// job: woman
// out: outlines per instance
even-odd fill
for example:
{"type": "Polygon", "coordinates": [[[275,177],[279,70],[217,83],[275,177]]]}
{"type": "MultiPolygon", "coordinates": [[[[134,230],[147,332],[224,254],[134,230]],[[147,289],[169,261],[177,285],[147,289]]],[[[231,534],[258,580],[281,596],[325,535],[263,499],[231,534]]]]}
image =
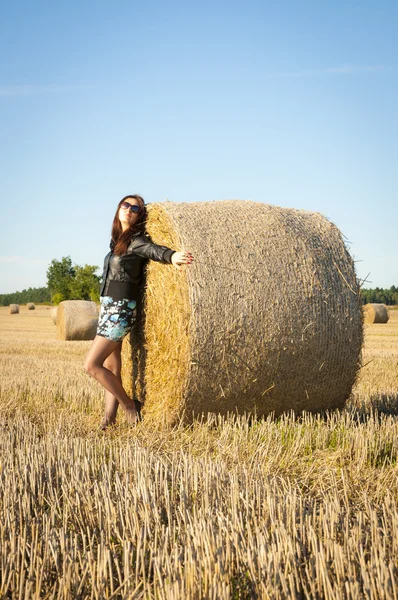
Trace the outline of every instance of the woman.
{"type": "Polygon", "coordinates": [[[105,257],[100,294],[101,298],[101,305],[97,333],[88,353],[85,363],[85,371],[105,388],[105,413],[101,428],[103,429],[115,422],[119,402],[125,411],[128,421],[135,424],[139,416],[140,403],[129,397],[122,385],[121,376],[121,348],[123,338],[131,331],[137,316],[137,302],[142,291],[141,279],[143,268],[147,259],[170,264],[182,272],[182,264],[190,264],[193,259],[192,253],[185,251],[175,251],[167,247],[152,243],[145,233],[146,207],[143,199],[138,194],[125,197],[119,202],[112,225],[111,251],[105,257]]]}

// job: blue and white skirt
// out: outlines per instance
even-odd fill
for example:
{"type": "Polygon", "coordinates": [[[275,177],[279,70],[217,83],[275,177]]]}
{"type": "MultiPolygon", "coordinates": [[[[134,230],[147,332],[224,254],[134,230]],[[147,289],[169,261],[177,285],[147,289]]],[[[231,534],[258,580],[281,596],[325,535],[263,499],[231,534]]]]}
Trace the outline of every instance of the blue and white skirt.
{"type": "Polygon", "coordinates": [[[97,335],[104,337],[112,341],[122,341],[125,336],[131,331],[137,318],[136,301],[125,299],[115,299],[109,296],[104,296],[99,299],[101,304],[97,331],[97,335]]]}

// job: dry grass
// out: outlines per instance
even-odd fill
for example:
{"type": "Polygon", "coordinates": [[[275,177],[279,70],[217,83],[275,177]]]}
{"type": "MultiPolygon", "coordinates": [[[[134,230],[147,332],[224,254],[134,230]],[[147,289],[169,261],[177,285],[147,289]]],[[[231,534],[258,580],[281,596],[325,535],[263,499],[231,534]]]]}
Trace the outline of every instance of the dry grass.
{"type": "Polygon", "coordinates": [[[389,322],[385,324],[364,324],[364,344],[362,360],[363,367],[353,394],[353,402],[357,405],[373,406],[389,402],[388,397],[398,401],[398,311],[391,311],[389,322]]]}
{"type": "Polygon", "coordinates": [[[177,599],[322,598],[398,598],[398,312],[392,312],[389,323],[365,327],[364,366],[347,409],[323,416],[284,417],[250,422],[242,417],[210,417],[189,427],[164,428],[151,421],[131,430],[120,414],[120,424],[104,434],[97,429],[102,411],[101,387],[83,373],[83,358],[91,342],[59,342],[48,309],[39,305],[34,312],[21,305],[20,315],[8,315],[8,308],[0,308],[1,413],[0,420],[0,598],[166,598],[177,599]]]}

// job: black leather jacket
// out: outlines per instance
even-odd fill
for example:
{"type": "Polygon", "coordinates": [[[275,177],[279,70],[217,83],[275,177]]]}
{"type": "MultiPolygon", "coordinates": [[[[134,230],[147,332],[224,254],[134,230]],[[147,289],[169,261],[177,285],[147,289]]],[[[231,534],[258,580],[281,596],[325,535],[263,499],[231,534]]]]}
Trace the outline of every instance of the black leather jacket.
{"type": "Polygon", "coordinates": [[[142,286],[143,280],[142,276],[145,263],[149,259],[167,264],[171,264],[171,256],[175,251],[167,247],[153,243],[147,235],[141,233],[137,233],[133,235],[125,255],[119,256],[113,253],[114,243],[110,244],[111,251],[106,256],[104,260],[104,265],[100,292],[100,296],[110,296],[116,299],[128,298],[130,300],[138,300],[142,293],[142,286]]]}

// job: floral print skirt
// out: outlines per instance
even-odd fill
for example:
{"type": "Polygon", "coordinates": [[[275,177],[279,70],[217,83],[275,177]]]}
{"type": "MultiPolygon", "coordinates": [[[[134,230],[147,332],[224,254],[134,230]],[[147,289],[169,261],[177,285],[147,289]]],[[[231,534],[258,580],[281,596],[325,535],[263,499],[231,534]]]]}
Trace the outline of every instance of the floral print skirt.
{"type": "Polygon", "coordinates": [[[101,336],[113,341],[122,341],[125,336],[132,330],[137,316],[136,305],[136,300],[120,299],[115,299],[109,296],[104,296],[99,299],[101,304],[97,331],[97,335],[101,336]]]}

